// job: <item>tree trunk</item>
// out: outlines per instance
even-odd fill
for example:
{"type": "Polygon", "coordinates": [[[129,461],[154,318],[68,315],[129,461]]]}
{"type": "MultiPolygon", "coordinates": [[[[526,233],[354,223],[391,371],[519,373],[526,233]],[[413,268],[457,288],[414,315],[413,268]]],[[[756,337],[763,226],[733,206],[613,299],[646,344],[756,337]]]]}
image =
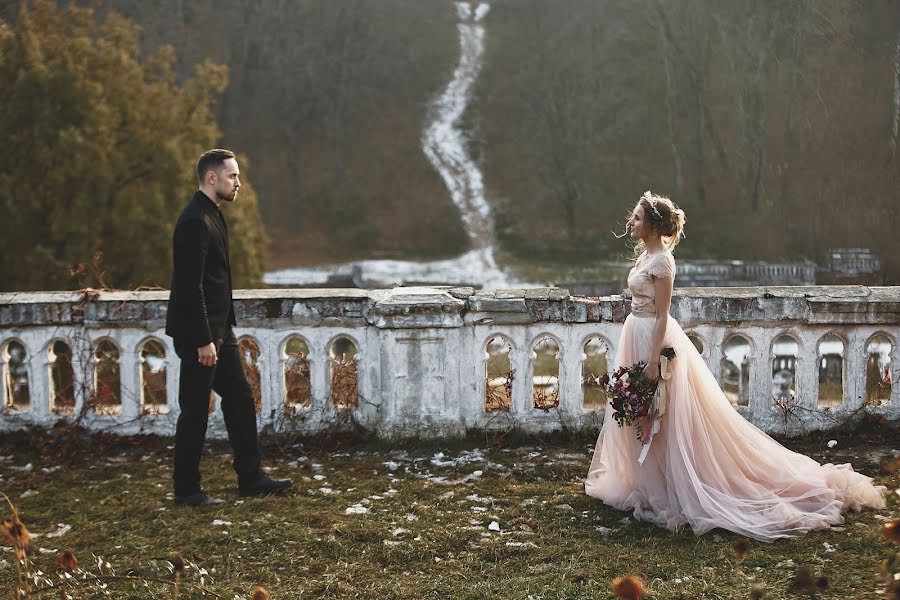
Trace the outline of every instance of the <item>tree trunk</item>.
{"type": "Polygon", "coordinates": [[[301,221],[302,211],[301,200],[302,196],[301,175],[302,165],[300,159],[300,142],[298,132],[292,128],[288,128],[285,132],[288,169],[290,179],[293,183],[291,189],[294,197],[290,199],[291,205],[291,214],[294,232],[300,231],[302,225],[301,221]]]}
{"type": "Polygon", "coordinates": [[[893,64],[894,72],[894,86],[892,108],[892,126],[889,144],[890,153],[889,157],[890,161],[894,160],[897,154],[898,132],[900,128],[900,33],[898,33],[893,64]]]}
{"type": "Polygon", "coordinates": [[[698,76],[695,85],[696,115],[696,142],[697,146],[695,159],[696,179],[696,190],[698,206],[706,207],[705,156],[705,142],[706,116],[704,99],[706,92],[706,74],[707,70],[710,44],[710,38],[707,33],[703,55],[704,63],[698,71],[698,76]]]}
{"type": "Polygon", "coordinates": [[[674,166],[675,188],[679,196],[683,196],[684,186],[684,163],[678,143],[675,121],[675,112],[672,67],[669,55],[670,49],[664,26],[661,30],[663,44],[662,49],[662,55],[665,73],[666,87],[666,107],[670,146],[673,158],[674,166]]]}

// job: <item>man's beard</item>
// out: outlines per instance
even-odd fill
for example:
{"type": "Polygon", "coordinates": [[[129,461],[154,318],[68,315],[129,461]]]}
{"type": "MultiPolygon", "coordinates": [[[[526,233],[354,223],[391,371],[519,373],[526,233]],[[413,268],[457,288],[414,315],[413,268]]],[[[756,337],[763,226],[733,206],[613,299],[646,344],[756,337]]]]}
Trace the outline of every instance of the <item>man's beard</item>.
{"type": "Polygon", "coordinates": [[[235,190],[229,195],[231,196],[227,195],[217,194],[219,199],[219,200],[227,202],[234,202],[236,198],[237,192],[237,190],[235,190]]]}

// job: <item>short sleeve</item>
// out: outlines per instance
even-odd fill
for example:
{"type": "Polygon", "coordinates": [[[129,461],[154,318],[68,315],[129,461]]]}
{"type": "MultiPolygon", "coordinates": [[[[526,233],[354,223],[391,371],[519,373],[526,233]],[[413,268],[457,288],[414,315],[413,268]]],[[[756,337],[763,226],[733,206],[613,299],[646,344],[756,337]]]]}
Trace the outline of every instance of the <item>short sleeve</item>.
{"type": "Polygon", "coordinates": [[[654,257],[654,259],[647,267],[647,273],[657,278],[666,279],[674,279],[676,271],[674,258],[667,252],[654,257]]]}

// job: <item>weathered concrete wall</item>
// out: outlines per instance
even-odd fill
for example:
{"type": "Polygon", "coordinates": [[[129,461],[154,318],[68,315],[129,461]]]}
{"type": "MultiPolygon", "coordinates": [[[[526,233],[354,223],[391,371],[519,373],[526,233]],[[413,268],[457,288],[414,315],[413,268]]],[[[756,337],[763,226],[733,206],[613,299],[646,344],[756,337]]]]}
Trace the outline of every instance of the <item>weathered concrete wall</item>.
{"type": "MultiPolygon", "coordinates": [[[[583,404],[582,365],[585,342],[595,336],[605,341],[609,365],[613,364],[620,330],[630,307],[626,296],[574,297],[561,288],[479,291],[468,288],[397,288],[389,290],[321,289],[237,291],[238,334],[256,342],[261,396],[260,425],[314,431],[332,427],[360,426],[383,435],[459,435],[470,429],[517,427],[534,433],[562,428],[595,430],[605,414],[583,404]],[[499,334],[509,341],[512,397],[508,410],[486,411],[486,343],[499,334]],[[533,407],[534,344],[544,337],[558,345],[558,407],[548,410],[533,407]],[[285,369],[292,363],[285,346],[292,338],[302,339],[308,349],[308,383],[312,399],[311,406],[285,408],[285,369]],[[334,341],[349,340],[358,352],[352,362],[357,382],[358,406],[350,409],[333,406],[334,341]]],[[[86,425],[128,433],[147,431],[169,434],[174,430],[179,360],[163,331],[168,292],[52,293],[0,294],[0,367],[4,384],[0,390],[0,429],[33,424],[49,426],[58,419],[81,415],[86,425]],[[95,398],[97,361],[93,351],[101,339],[111,341],[118,350],[121,404],[111,416],[81,410],[95,398]],[[145,373],[147,361],[140,356],[146,341],[157,340],[165,350],[165,383],[168,405],[158,414],[147,414],[145,373]],[[53,343],[62,339],[73,351],[74,407],[53,407],[53,343]],[[26,374],[28,382],[28,406],[14,405],[14,386],[26,374]],[[21,365],[9,350],[23,347],[28,358],[21,365]]],[[[867,344],[878,333],[889,339],[891,365],[897,365],[897,341],[900,334],[900,287],[820,286],[816,287],[676,288],[671,314],[702,343],[704,359],[721,383],[722,344],[733,334],[743,334],[750,342],[749,405],[735,408],[766,431],[793,433],[832,426],[866,402],[867,344]],[[843,339],[843,403],[824,410],[817,405],[819,378],[819,341],[831,332],[843,339]],[[798,342],[794,410],[788,415],[772,401],[773,341],[784,333],[798,342]]],[[[900,394],[894,385],[888,401],[868,409],[891,420],[900,419],[900,394]]],[[[225,434],[219,410],[211,417],[211,436],[225,434]]]]}

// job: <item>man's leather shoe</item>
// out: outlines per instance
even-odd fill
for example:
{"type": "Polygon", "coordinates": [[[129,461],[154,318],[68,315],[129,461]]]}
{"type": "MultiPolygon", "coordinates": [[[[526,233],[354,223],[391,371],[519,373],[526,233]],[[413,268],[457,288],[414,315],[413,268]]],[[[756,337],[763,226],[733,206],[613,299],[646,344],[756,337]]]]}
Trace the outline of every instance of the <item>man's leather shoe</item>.
{"type": "Polygon", "coordinates": [[[239,485],[239,495],[244,497],[249,496],[265,496],[278,494],[291,487],[293,483],[291,479],[272,480],[267,474],[260,473],[256,480],[250,483],[239,485]]]}
{"type": "Polygon", "coordinates": [[[190,495],[184,496],[174,495],[174,503],[177,505],[181,505],[194,507],[215,506],[224,504],[223,500],[211,497],[201,491],[190,495]]]}

